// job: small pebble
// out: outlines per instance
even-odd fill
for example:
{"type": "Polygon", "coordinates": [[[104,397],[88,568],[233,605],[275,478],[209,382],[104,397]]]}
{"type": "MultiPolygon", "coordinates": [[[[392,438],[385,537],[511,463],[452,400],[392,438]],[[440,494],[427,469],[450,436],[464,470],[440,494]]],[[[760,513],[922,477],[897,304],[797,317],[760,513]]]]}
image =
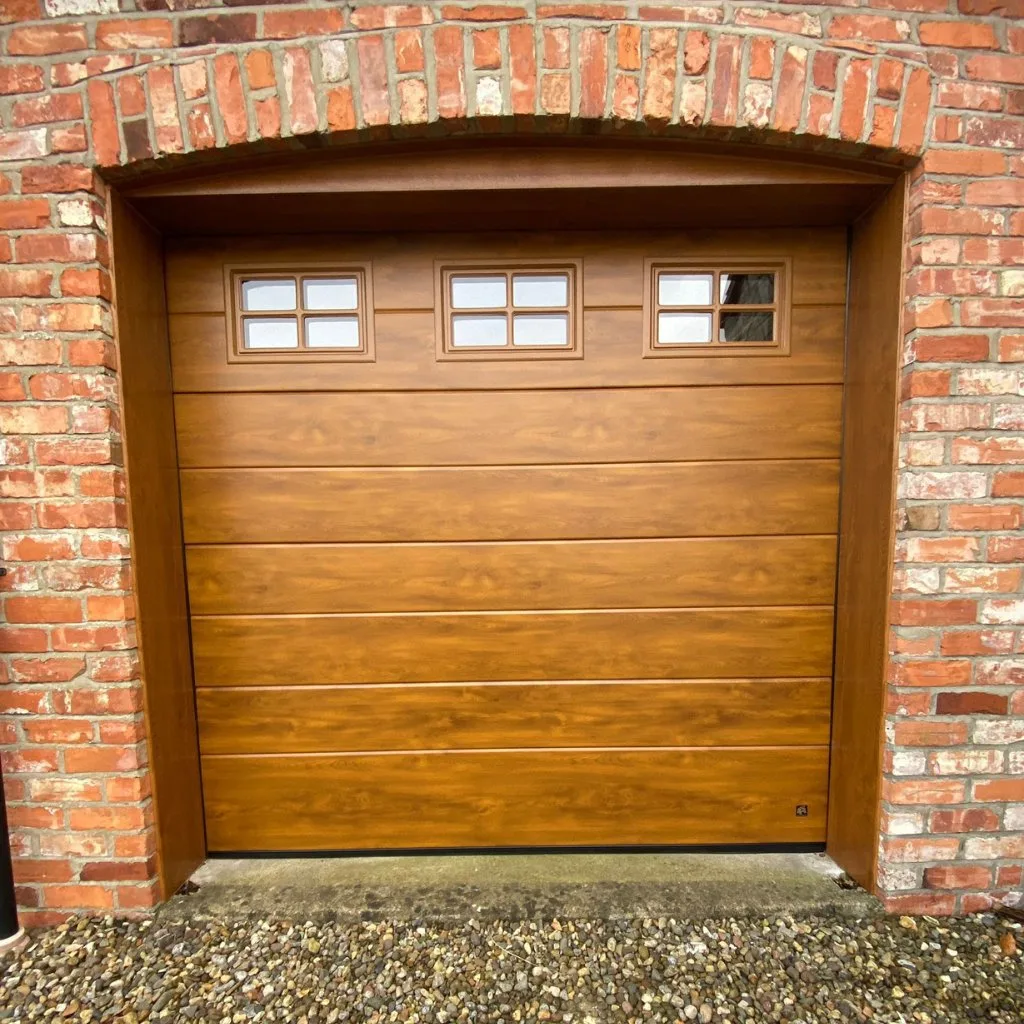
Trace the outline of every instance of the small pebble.
{"type": "Polygon", "coordinates": [[[871,1022],[879,1024],[1021,1024],[1024,1001],[1024,964],[1018,953],[1023,928],[987,914],[965,919],[806,917],[682,920],[666,919],[467,921],[458,924],[402,921],[315,922],[248,916],[227,920],[162,920],[158,913],[144,920],[80,919],[34,932],[31,946],[0,957],[0,1024],[27,1021],[87,1024],[278,1024],[689,1024],[725,1024],[871,1022]]]}

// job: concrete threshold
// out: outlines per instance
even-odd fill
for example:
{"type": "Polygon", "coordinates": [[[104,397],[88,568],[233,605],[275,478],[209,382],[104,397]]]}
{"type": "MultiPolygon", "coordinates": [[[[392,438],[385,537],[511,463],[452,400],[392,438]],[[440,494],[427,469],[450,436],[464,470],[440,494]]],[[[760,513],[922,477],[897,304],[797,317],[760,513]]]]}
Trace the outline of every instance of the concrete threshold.
{"type": "Polygon", "coordinates": [[[175,897],[161,908],[160,915],[169,919],[221,918],[241,914],[301,920],[371,920],[432,921],[552,919],[677,918],[741,917],[779,913],[828,914],[862,917],[881,913],[880,904],[863,890],[840,887],[841,872],[825,854],[573,853],[479,854],[360,857],[210,859],[191,878],[198,890],[175,897]]]}

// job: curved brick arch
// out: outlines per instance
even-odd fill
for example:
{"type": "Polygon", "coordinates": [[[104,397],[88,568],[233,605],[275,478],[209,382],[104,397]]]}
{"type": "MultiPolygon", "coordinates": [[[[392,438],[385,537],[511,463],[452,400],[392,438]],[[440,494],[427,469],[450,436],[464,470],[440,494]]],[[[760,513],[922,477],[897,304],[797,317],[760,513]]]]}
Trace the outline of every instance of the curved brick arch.
{"type": "MultiPolygon", "coordinates": [[[[363,9],[354,13],[345,31],[338,11],[285,15],[278,32],[323,30],[328,36],[212,47],[206,52],[102,72],[87,83],[89,135],[97,167],[114,168],[251,143],[275,144],[316,134],[346,141],[468,132],[634,132],[740,141],[895,161],[921,155],[933,97],[933,77],[921,53],[850,48],[792,35],[794,30],[814,31],[806,14],[748,19],[746,30],[699,24],[688,26],[555,18],[545,23],[502,15],[502,8],[477,9],[472,21],[436,19],[425,8],[363,9]]],[[[210,18],[206,29],[215,38],[223,19],[210,18]]]]}
{"type": "Polygon", "coordinates": [[[0,425],[6,469],[0,474],[3,626],[0,666],[0,736],[21,897],[27,919],[45,923],[76,909],[131,911],[155,899],[153,825],[135,635],[111,306],[104,180],[255,151],[464,133],[519,132],[653,134],[740,141],[913,166],[909,194],[900,488],[879,886],[891,909],[944,913],[979,909],[1021,888],[1024,869],[1024,475],[1024,29],[1016,0],[791,0],[762,4],[628,0],[621,3],[461,2],[395,5],[219,0],[0,0],[0,425]]]}

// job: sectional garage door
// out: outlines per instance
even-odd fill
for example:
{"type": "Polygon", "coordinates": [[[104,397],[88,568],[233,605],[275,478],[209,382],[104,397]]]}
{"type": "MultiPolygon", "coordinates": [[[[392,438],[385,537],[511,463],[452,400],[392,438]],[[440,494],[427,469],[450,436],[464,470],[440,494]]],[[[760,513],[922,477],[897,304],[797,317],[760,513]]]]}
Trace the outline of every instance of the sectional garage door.
{"type": "Polygon", "coordinates": [[[209,846],[213,852],[821,842],[825,837],[842,376],[845,237],[839,230],[644,235],[518,234],[175,241],[168,253],[168,292],[196,689],[209,846]]]}

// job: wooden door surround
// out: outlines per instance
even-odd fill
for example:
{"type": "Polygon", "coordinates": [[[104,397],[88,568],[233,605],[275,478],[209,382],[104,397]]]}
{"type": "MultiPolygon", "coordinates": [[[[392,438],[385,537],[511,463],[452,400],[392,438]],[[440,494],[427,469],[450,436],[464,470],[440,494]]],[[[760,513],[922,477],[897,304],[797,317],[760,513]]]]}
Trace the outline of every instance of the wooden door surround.
{"type": "MultiPolygon", "coordinates": [[[[565,229],[625,226],[624,199],[636,225],[709,226],[849,225],[850,262],[833,717],[827,848],[832,857],[870,890],[875,884],[880,803],[882,731],[890,585],[904,198],[904,177],[870,166],[759,157],[737,149],[592,145],[552,146],[480,144],[468,155],[424,146],[420,165],[364,150],[346,157],[304,158],[203,175],[169,176],[110,190],[115,298],[138,616],[162,892],[166,898],[206,856],[189,634],[166,305],[162,285],[165,237],[177,233],[272,233],[276,230],[337,230],[353,207],[352,192],[365,194],[346,226],[359,231],[418,216],[423,229],[505,229],[532,214],[565,229]]],[[[578,774],[592,770],[582,761],[571,768],[578,774]]]]}

